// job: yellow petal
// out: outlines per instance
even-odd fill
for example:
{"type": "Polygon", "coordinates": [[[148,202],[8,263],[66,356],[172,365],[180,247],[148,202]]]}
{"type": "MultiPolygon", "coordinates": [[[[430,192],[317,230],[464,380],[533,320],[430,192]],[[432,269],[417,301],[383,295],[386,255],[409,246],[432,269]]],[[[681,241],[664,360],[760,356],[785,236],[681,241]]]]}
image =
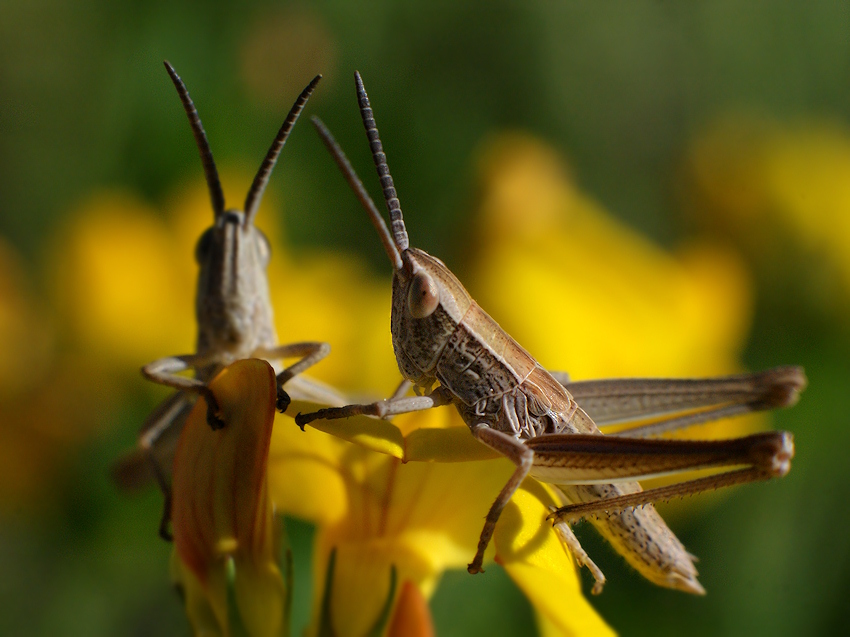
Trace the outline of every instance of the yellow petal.
{"type": "Polygon", "coordinates": [[[291,417],[279,414],[273,431],[269,459],[269,491],[276,508],[280,512],[321,524],[334,524],[349,512],[348,493],[341,459],[348,444],[309,427],[302,432],[291,417]]]}
{"type": "Polygon", "coordinates": [[[503,512],[493,539],[496,549],[496,559],[525,594],[536,610],[555,631],[549,634],[572,635],[610,635],[614,634],[583,596],[573,561],[546,520],[549,505],[556,503],[544,486],[531,480],[526,480],[503,512]]]}
{"type": "MultiPolygon", "coordinates": [[[[391,421],[364,416],[355,416],[343,419],[313,421],[306,430],[314,429],[356,444],[367,449],[401,459],[405,462],[414,461],[454,462],[485,460],[500,457],[497,453],[475,440],[469,429],[462,421],[453,406],[446,406],[400,416],[391,421]]],[[[321,405],[298,401],[292,401],[287,413],[307,413],[321,409],[321,405]]]]}
{"type": "MultiPolygon", "coordinates": [[[[353,442],[368,449],[400,458],[404,456],[404,443],[400,430],[389,421],[366,416],[353,416],[348,418],[333,420],[315,420],[309,426],[347,441],[353,442]]],[[[324,406],[294,400],[288,409],[288,413],[307,413],[316,411],[324,406]]]]}
{"type": "Polygon", "coordinates": [[[832,122],[804,122],[782,126],[775,122],[732,115],[720,119],[693,143],[689,160],[689,202],[704,224],[731,233],[751,258],[756,260],[778,280],[790,279],[810,294],[806,302],[823,305],[828,313],[838,309],[846,313],[850,291],[850,215],[846,214],[850,199],[850,131],[832,122]],[[801,259],[807,264],[805,269],[798,268],[801,259]],[[816,284],[804,286],[807,280],[816,284]]]}
{"type": "Polygon", "coordinates": [[[403,415],[393,419],[393,424],[397,425],[404,436],[405,452],[404,461],[459,462],[492,459],[500,456],[473,438],[469,429],[453,406],[445,406],[403,415]]]}
{"type": "Polygon", "coordinates": [[[467,426],[444,428],[423,428],[414,430],[405,437],[405,461],[463,462],[493,459],[501,456],[496,452],[475,439],[467,426]]]}
{"type": "MultiPolygon", "coordinates": [[[[360,637],[369,633],[379,621],[390,590],[392,567],[396,569],[398,579],[413,581],[420,587],[425,583],[433,587],[433,575],[415,552],[403,544],[376,538],[371,542],[343,543],[334,545],[336,556],[330,598],[330,614],[335,634],[339,637],[360,637]]],[[[320,565],[325,566],[330,547],[320,538],[320,565]]],[[[320,598],[325,585],[324,577],[314,585],[314,598],[320,598]]],[[[317,572],[325,572],[316,567],[317,572]]]]}

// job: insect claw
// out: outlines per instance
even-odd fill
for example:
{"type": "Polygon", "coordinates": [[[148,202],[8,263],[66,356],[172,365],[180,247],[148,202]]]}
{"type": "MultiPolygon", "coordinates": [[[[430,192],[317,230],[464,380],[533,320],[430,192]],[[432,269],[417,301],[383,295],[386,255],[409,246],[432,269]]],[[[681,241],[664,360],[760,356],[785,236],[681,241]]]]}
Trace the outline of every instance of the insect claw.
{"type": "Polygon", "coordinates": [[[581,521],[582,517],[574,517],[565,515],[563,511],[566,507],[560,507],[550,506],[549,509],[550,513],[547,515],[546,520],[551,522],[554,525],[560,522],[564,522],[568,524],[573,524],[581,521]]]}
{"type": "Polygon", "coordinates": [[[276,404],[276,408],[280,413],[284,413],[291,403],[291,399],[289,395],[282,389],[278,389],[276,404]]]}
{"type": "Polygon", "coordinates": [[[302,415],[300,411],[296,416],[295,418],[295,422],[302,432],[306,431],[305,430],[306,423],[302,417],[302,415]]]}
{"type": "Polygon", "coordinates": [[[207,422],[211,429],[215,431],[222,429],[225,425],[225,421],[218,415],[218,410],[210,406],[207,412],[207,422]]]}

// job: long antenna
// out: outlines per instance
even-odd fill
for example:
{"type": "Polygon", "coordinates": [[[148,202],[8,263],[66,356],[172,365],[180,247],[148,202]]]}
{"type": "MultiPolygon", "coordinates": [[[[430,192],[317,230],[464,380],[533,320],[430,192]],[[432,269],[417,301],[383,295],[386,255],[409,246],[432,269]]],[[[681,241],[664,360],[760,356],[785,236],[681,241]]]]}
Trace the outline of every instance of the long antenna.
{"type": "Polygon", "coordinates": [[[355,78],[359,105],[374,161],[380,180],[389,214],[395,243],[399,251],[403,252],[409,248],[409,240],[404,223],[400,204],[389,169],[369,100],[359,72],[355,70],[355,78]]]}
{"type": "Polygon", "coordinates": [[[271,173],[282,149],[294,125],[310,96],[321,79],[322,75],[317,75],[300,94],[288,114],[265,157],[246,197],[244,208],[244,224],[246,228],[251,224],[258,208],[271,173]]]}
{"type": "Polygon", "coordinates": [[[176,88],[188,118],[201,158],[215,216],[217,218],[224,212],[225,204],[223,192],[215,164],[206,135],[197,111],[182,80],[168,61],[164,61],[164,65],[176,88]]]}
{"type": "Polygon", "coordinates": [[[342,150],[328,129],[318,117],[314,116],[311,120],[322,140],[340,169],[350,186],[368,214],[380,237],[386,251],[393,265],[394,269],[398,270],[403,267],[403,262],[399,251],[380,212],[371,198],[342,150]]]}

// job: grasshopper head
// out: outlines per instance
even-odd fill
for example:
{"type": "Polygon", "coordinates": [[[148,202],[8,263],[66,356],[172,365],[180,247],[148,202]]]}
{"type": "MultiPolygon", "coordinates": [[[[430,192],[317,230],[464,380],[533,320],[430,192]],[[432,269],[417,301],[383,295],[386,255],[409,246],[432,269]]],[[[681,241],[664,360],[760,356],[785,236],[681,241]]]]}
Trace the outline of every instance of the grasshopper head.
{"type": "Polygon", "coordinates": [[[394,272],[391,327],[394,350],[402,374],[407,378],[426,387],[433,382],[436,364],[443,350],[471,305],[471,297],[453,273],[438,259],[419,249],[409,248],[402,253],[403,266],[394,272]]]}
{"type": "Polygon", "coordinates": [[[218,351],[232,352],[239,357],[242,350],[255,350],[265,338],[266,342],[274,340],[273,323],[266,269],[270,258],[270,245],[264,234],[251,223],[246,223],[246,215],[240,210],[227,210],[216,217],[214,224],[202,234],[196,246],[195,254],[199,267],[199,274],[196,301],[196,312],[199,328],[199,352],[204,347],[218,351]]]}
{"type": "Polygon", "coordinates": [[[184,84],[167,60],[165,66],[179,94],[190,123],[200,154],[211,198],[214,215],[214,224],[204,232],[197,243],[195,255],[200,268],[196,301],[196,315],[199,329],[197,350],[199,354],[215,352],[234,358],[247,357],[261,346],[274,344],[276,340],[266,272],[270,257],[270,245],[263,233],[255,227],[253,221],[274,165],[300,113],[321,77],[317,76],[304,90],[294,104],[273,142],[254,180],[246,198],[244,210],[225,209],[223,192],[207,138],[196,109],[184,84]]]}
{"type": "Polygon", "coordinates": [[[355,73],[355,78],[360,111],[382,187],[390,218],[389,228],[344,154],[330,132],[317,117],[312,120],[321,137],[349,184],[366,210],[381,239],[394,270],[391,329],[395,354],[402,376],[425,388],[433,384],[435,366],[440,354],[471,304],[471,298],[458,280],[442,262],[423,251],[410,246],[401,208],[387,163],[369,100],[359,73],[355,73]]]}

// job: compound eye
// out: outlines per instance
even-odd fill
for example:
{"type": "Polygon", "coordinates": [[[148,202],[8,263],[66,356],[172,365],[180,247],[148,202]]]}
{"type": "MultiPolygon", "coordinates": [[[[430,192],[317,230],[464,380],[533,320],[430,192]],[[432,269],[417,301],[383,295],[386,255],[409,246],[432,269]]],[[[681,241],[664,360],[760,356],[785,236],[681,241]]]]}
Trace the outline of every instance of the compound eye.
{"type": "Polygon", "coordinates": [[[267,268],[271,257],[271,246],[269,240],[262,231],[256,229],[257,243],[257,252],[263,266],[267,268]]]}
{"type": "Polygon", "coordinates": [[[195,259],[197,263],[202,264],[208,260],[212,249],[214,228],[208,228],[201,236],[195,246],[195,259]]]}
{"type": "Polygon", "coordinates": [[[418,319],[424,318],[430,316],[436,309],[439,303],[439,290],[431,277],[426,272],[418,272],[414,276],[409,288],[408,301],[408,306],[411,316],[418,319]]]}

